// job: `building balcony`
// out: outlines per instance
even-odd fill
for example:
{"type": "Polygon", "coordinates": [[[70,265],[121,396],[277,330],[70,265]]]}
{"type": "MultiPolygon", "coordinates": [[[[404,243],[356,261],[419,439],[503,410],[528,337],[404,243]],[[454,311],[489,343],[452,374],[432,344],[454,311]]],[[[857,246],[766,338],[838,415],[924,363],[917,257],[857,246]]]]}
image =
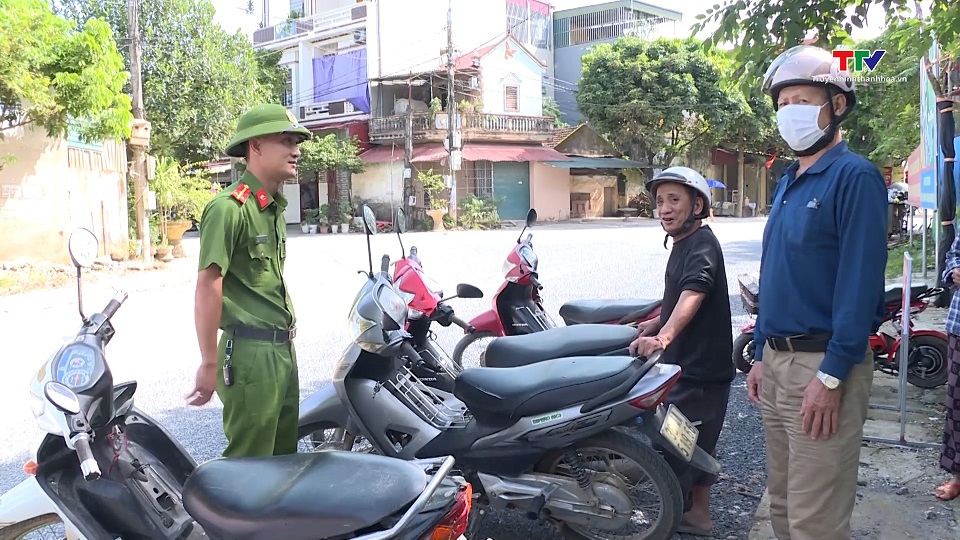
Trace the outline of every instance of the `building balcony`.
{"type": "Polygon", "coordinates": [[[282,22],[272,26],[256,30],[253,35],[253,43],[255,48],[274,50],[284,49],[294,45],[303,40],[312,40],[330,37],[351,32],[356,32],[356,38],[365,42],[365,36],[368,2],[363,2],[355,5],[282,22]]]}
{"type": "MultiPolygon", "coordinates": [[[[514,142],[547,142],[551,139],[554,119],[551,117],[490,114],[457,114],[463,141],[514,142]]],[[[448,136],[447,117],[446,113],[438,113],[431,119],[430,114],[421,112],[412,114],[412,133],[414,141],[427,142],[441,142],[448,136]]],[[[371,143],[386,144],[404,140],[407,115],[394,115],[369,119],[369,135],[371,143]]]]}

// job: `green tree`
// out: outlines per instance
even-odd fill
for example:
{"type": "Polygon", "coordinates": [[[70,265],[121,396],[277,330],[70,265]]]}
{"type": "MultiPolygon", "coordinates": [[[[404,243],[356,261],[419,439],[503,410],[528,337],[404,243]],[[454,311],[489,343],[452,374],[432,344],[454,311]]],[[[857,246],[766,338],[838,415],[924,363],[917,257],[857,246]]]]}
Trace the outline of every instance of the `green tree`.
{"type": "Polygon", "coordinates": [[[555,100],[544,92],[543,95],[543,104],[542,108],[543,112],[543,116],[554,118],[553,127],[556,128],[569,127],[566,123],[561,120],[561,112],[559,106],[555,100]]]}
{"type": "MultiPolygon", "coordinates": [[[[279,54],[266,54],[254,50],[248,38],[239,32],[230,34],[212,20],[216,10],[210,0],[154,0],[141,3],[138,20],[141,32],[144,106],[147,118],[152,124],[151,150],[152,154],[172,157],[181,162],[203,161],[219,158],[238,118],[247,108],[262,102],[279,102],[283,78],[276,65],[279,54]]],[[[131,39],[127,23],[127,0],[58,0],[59,10],[81,21],[94,17],[103,17],[124,41],[131,39]]]]}
{"type": "MultiPolygon", "coordinates": [[[[726,0],[723,6],[716,4],[705,13],[695,16],[699,21],[692,31],[697,34],[712,22],[720,23],[709,40],[713,43],[738,43],[737,58],[745,67],[744,84],[751,85],[762,75],[772,60],[784,48],[799,44],[809,37],[815,39],[817,44],[828,49],[854,44],[850,36],[854,27],[862,28],[866,22],[869,6],[880,5],[885,9],[887,24],[903,22],[895,34],[897,40],[927,54],[934,38],[938,41],[946,56],[956,56],[960,51],[960,11],[955,0],[932,0],[930,13],[912,14],[910,9],[920,5],[914,0],[838,0],[831,2],[810,2],[806,0],[726,0]],[[847,11],[853,7],[853,14],[848,16],[847,11]]],[[[944,94],[949,85],[943,80],[933,84],[940,96],[944,94]]]]}
{"type": "Polygon", "coordinates": [[[329,170],[340,170],[358,173],[364,171],[364,163],[358,158],[359,148],[356,138],[339,138],[334,133],[321,137],[315,136],[300,144],[301,155],[298,161],[298,165],[300,169],[317,173],[329,170]]]}
{"type": "Polygon", "coordinates": [[[700,42],[694,39],[676,40],[662,38],[654,41],[644,41],[635,37],[624,37],[613,43],[596,45],[582,60],[583,70],[577,94],[578,109],[592,124],[628,153],[652,166],[668,165],[690,145],[712,139],[714,135],[732,124],[741,110],[736,98],[723,85],[723,75],[715,51],[702,48],[700,42]]]}
{"type": "Polygon", "coordinates": [[[906,78],[905,83],[895,79],[887,82],[860,84],[857,89],[858,113],[851,116],[844,122],[847,138],[851,149],[867,157],[882,167],[891,161],[897,163],[906,159],[920,143],[919,78],[920,74],[918,60],[922,55],[916,42],[907,42],[891,47],[892,37],[903,30],[906,25],[902,23],[888,27],[878,38],[857,43],[856,48],[870,50],[885,49],[886,53],[872,75],[894,79],[906,78]]]}
{"type": "Polygon", "coordinates": [[[42,127],[50,137],[63,137],[73,128],[84,142],[94,142],[108,138],[128,136],[131,123],[130,98],[123,92],[127,74],[109,26],[103,20],[89,19],[80,27],[56,15],[44,0],[0,0],[0,123],[7,129],[35,124],[42,127]]]}

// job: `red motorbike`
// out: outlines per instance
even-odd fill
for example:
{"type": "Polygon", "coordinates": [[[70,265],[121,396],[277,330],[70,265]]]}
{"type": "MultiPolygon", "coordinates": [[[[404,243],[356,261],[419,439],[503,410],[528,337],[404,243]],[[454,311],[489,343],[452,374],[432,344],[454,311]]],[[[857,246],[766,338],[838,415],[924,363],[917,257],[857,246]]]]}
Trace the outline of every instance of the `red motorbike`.
{"type": "MultiPolygon", "coordinates": [[[[536,223],[537,214],[535,209],[529,209],[525,226],[503,264],[504,281],[493,297],[492,307],[469,322],[470,329],[465,329],[465,337],[458,342],[453,353],[453,362],[462,367],[462,357],[468,347],[479,340],[505,336],[512,336],[540,332],[557,326],[544,309],[540,292],[544,288],[538,280],[538,259],[532,245],[532,233],[523,238],[524,231],[536,223]]],[[[599,324],[632,325],[659,317],[661,300],[622,299],[618,300],[576,300],[568,302],[560,307],[559,314],[567,326],[582,324],[599,324]]]]}
{"type": "Polygon", "coordinates": [[[393,263],[394,269],[392,280],[406,303],[408,314],[405,329],[413,338],[414,349],[427,361],[412,368],[418,378],[432,387],[452,393],[454,379],[462,371],[436,342],[435,335],[430,328],[432,322],[436,322],[445,327],[455,324],[469,333],[474,330],[467,322],[456,316],[452,307],[445,302],[455,298],[483,298],[483,293],[479,288],[466,284],[458,284],[455,295],[445,298],[442,288],[423,271],[416,247],[412,246],[408,257],[404,251],[401,235],[405,230],[406,217],[402,209],[396,209],[394,226],[401,248],[401,257],[393,263]]]}
{"type": "MultiPolygon", "coordinates": [[[[926,310],[930,299],[942,293],[943,289],[930,287],[923,282],[910,286],[910,331],[907,381],[912,385],[927,389],[945,385],[949,376],[947,359],[948,339],[944,332],[931,329],[914,329],[913,319],[918,314],[926,310]]],[[[869,344],[874,354],[874,365],[876,370],[892,375],[899,374],[899,355],[902,332],[901,323],[903,288],[897,284],[885,287],[885,310],[884,323],[890,322],[895,332],[884,331],[883,326],[869,337],[869,344]]],[[[753,341],[755,322],[751,322],[743,327],[739,336],[734,343],[733,361],[738,370],[748,374],[755,359],[755,345],[753,341]]],[[[757,313],[758,288],[756,279],[749,275],[740,276],[741,299],[747,311],[753,315],[757,313]]]]}

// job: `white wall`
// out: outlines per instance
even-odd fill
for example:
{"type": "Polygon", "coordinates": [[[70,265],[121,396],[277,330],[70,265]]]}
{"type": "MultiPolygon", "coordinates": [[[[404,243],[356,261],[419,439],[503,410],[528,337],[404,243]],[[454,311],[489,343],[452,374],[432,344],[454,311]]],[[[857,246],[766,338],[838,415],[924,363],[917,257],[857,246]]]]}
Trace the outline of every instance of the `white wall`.
{"type": "Polygon", "coordinates": [[[527,116],[541,116],[543,103],[542,98],[542,75],[545,69],[532,58],[519,50],[519,45],[511,40],[507,40],[481,59],[481,70],[484,112],[492,114],[513,114],[527,116]],[[519,85],[519,112],[505,112],[504,85],[519,85]],[[504,57],[507,45],[515,52],[509,60],[504,57]]]}
{"type": "Polygon", "coordinates": [[[364,172],[360,173],[353,173],[351,179],[353,196],[358,197],[366,202],[386,204],[396,206],[402,204],[403,186],[403,180],[402,176],[403,166],[402,160],[388,163],[368,163],[364,172]]]}

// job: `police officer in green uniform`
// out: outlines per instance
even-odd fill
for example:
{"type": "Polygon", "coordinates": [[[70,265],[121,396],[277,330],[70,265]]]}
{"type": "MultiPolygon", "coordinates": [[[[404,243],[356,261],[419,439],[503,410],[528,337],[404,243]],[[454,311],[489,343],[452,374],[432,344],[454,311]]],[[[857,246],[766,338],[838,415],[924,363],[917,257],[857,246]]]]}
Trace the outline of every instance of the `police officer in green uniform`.
{"type": "Polygon", "coordinates": [[[223,403],[223,427],[228,442],[224,457],[282,455],[296,452],[299,399],[298,371],[293,339],[296,333],[294,308],[282,273],[286,254],[286,227],[283,213],[287,203],[280,189],[284,181],[296,175],[296,164],[300,154],[299,143],[312,135],[283,105],[265,104],[247,111],[239,120],[236,133],[226,148],[227,155],[246,158],[247,170],[238,181],[214,197],[205,208],[201,218],[199,268],[195,300],[195,320],[201,358],[194,388],[187,401],[196,406],[207,404],[215,390],[223,403]],[[217,329],[223,330],[218,344],[217,329]]]}

